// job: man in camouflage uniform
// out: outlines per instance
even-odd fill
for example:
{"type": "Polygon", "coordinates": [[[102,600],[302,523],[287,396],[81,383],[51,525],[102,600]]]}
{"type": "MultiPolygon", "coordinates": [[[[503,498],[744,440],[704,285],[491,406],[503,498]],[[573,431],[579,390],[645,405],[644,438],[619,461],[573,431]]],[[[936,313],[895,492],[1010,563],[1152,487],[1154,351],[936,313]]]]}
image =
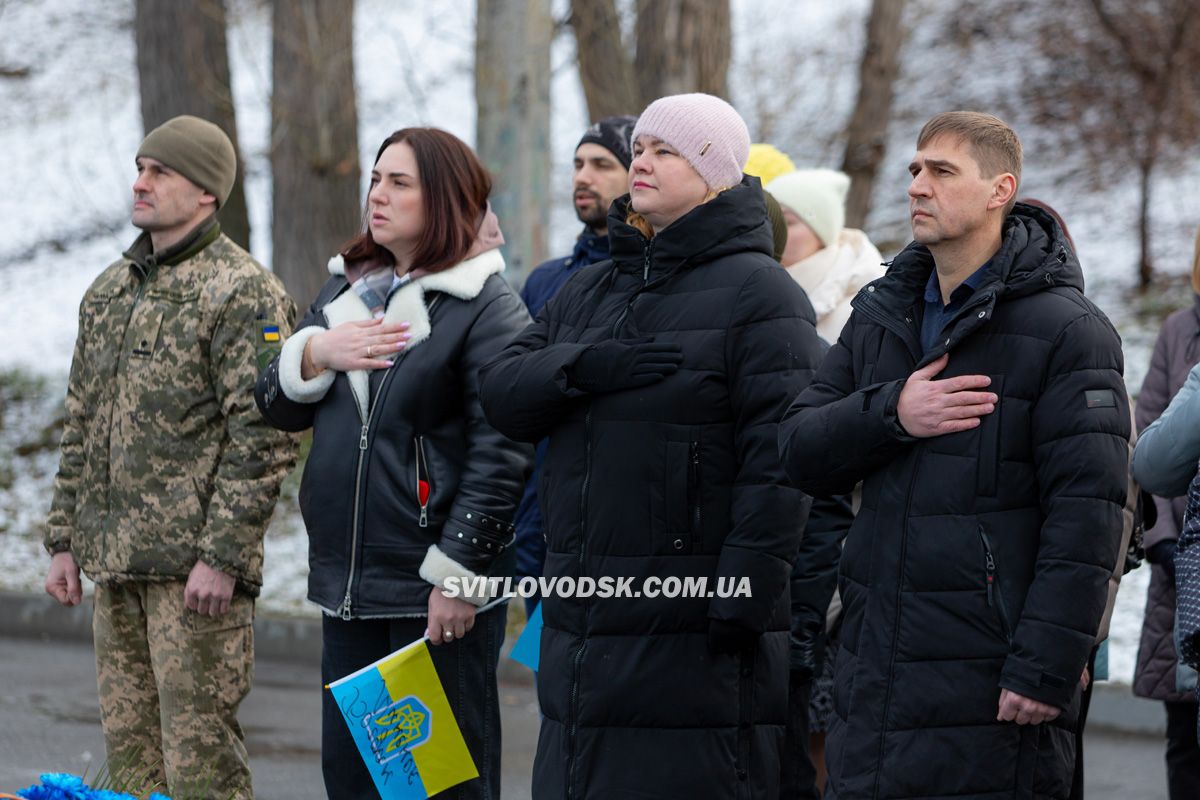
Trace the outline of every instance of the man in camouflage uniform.
{"type": "Polygon", "coordinates": [[[157,781],[177,797],[252,798],[247,752],[235,713],[252,680],[254,599],[261,586],[264,535],[282,480],[296,460],[295,440],[271,428],[260,417],[253,398],[257,374],[290,331],[296,310],[279,281],[222,233],[214,215],[232,188],[236,163],[235,149],[220,128],[194,117],[176,117],[148,134],[138,151],[132,222],[144,231],[127,252],[96,279],[83,298],[66,402],[66,420],[45,543],[52,559],[45,590],[65,605],[80,603],[80,569],[96,582],[93,619],[102,721],[110,769],[137,775],[147,788],[157,781]]]}

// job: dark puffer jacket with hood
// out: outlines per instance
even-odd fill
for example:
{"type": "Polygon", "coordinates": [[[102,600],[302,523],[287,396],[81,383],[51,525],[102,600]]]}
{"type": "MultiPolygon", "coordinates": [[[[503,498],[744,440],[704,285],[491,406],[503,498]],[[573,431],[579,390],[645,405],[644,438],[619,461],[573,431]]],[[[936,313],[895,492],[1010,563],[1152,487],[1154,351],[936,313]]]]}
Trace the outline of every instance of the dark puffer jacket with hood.
{"type": "Polygon", "coordinates": [[[1118,555],[1128,477],[1129,411],[1119,337],[1105,316],[1084,297],[1081,268],[1059,225],[1039,210],[1019,203],[1005,221],[1003,239],[986,280],[944,329],[936,347],[921,353],[919,310],[934,260],[927,248],[913,243],[896,258],[888,273],[859,292],[851,319],[809,388],[798,398],[781,427],[781,448],[789,473],[803,489],[816,493],[845,492],[863,480],[863,503],[845,543],[839,585],[844,607],[828,743],[828,798],[894,800],[922,798],[1067,798],[1070,791],[1081,678],[1105,606],[1107,583],[1118,555]],[[906,436],[895,415],[899,393],[911,372],[949,352],[949,365],[940,377],[987,374],[1000,402],[976,429],[920,440],[906,436]],[[996,720],[1002,688],[1064,709],[1050,724],[1023,726],[996,720]]]}
{"type": "Polygon", "coordinates": [[[808,508],[807,497],[787,484],[776,446],[778,422],[790,402],[808,382],[821,356],[814,315],[803,293],[771,257],[772,238],[757,177],[746,179],[648,239],[624,222],[627,198],[615,202],[609,220],[613,260],[581,269],[528,328],[483,374],[482,398],[489,420],[509,436],[528,442],[550,437],[539,488],[547,538],[546,576],[631,577],[633,591],[642,591],[644,579],[707,578],[709,591],[748,579],[752,596],[586,598],[546,597],[538,684],[543,720],[534,771],[533,792],[538,800],[633,798],[776,798],[786,710],[790,570],[808,508]],[[650,337],[682,346],[683,366],[666,380],[644,388],[589,395],[571,387],[567,375],[581,352],[599,340],[650,337]],[[740,652],[710,651],[707,634],[716,619],[758,635],[740,652]]]}

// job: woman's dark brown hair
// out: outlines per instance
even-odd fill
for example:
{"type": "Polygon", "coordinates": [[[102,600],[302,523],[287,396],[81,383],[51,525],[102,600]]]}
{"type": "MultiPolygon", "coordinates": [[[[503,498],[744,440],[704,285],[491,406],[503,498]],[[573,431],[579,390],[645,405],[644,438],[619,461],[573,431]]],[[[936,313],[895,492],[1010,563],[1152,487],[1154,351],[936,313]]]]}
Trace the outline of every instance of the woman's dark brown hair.
{"type": "MultiPolygon", "coordinates": [[[[389,146],[403,142],[413,149],[418,170],[425,224],[413,255],[413,267],[436,273],[462,261],[476,239],[479,226],[484,216],[492,184],[490,176],[473,151],[454,135],[436,128],[405,128],[395,132],[385,139],[377,153],[375,164],[389,146]]],[[[341,252],[348,265],[364,262],[393,266],[395,261],[390,251],[375,242],[368,225],[369,199],[364,208],[363,232],[345,246],[341,252]]]]}
{"type": "Polygon", "coordinates": [[[1048,204],[1040,200],[1032,198],[1021,198],[1019,202],[1035,207],[1051,215],[1060,227],[1072,250],[1075,251],[1075,243],[1064,220],[1057,210],[1048,204]]]}

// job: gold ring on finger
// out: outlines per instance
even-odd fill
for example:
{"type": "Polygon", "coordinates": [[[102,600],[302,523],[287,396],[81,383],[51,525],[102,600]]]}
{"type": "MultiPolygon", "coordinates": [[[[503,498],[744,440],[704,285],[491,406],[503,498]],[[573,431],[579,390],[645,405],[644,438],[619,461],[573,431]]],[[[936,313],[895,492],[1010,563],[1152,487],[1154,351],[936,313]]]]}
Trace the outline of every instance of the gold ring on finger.
{"type": "Polygon", "coordinates": [[[372,358],[373,356],[373,345],[368,345],[367,348],[366,353],[368,358],[372,358]]]}

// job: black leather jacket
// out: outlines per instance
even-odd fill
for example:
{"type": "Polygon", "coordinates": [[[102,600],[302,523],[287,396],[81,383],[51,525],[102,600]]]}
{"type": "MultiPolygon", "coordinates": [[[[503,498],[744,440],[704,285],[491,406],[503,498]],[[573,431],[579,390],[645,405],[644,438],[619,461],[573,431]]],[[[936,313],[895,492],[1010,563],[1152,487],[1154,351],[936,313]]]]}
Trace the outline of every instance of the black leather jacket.
{"type": "MultiPolygon", "coordinates": [[[[313,439],[301,485],[300,503],[310,541],[308,598],[328,612],[351,618],[425,615],[432,580],[450,575],[512,574],[512,518],[532,462],[533,447],[508,440],[485,421],[478,399],[478,368],[492,359],[530,321],[522,301],[493,268],[470,275],[470,261],[420,280],[424,292],[407,293],[404,322],[428,313],[430,334],[395,358],[393,367],[359,375],[357,388],[348,374],[337,372],[323,394],[299,379],[298,361],[306,326],[332,327],[351,314],[368,314],[343,275],[333,275],[293,334],[300,348],[285,349],[261,374],[256,391],[258,406],[271,425],[293,432],[313,427],[313,439]],[[367,418],[361,413],[362,397],[369,394],[367,418]]],[[[389,299],[389,320],[401,295],[403,288],[389,299]]],[[[423,327],[413,321],[414,334],[423,327]]]]}

